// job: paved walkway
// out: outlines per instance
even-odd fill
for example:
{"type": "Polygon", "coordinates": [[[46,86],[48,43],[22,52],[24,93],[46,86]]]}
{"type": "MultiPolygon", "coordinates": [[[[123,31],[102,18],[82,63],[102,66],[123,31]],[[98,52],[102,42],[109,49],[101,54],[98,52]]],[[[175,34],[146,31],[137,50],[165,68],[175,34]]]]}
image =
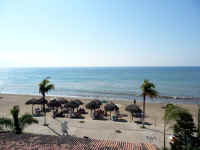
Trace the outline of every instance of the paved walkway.
{"type": "Polygon", "coordinates": [[[63,118],[59,118],[53,119],[52,117],[48,116],[47,121],[49,125],[48,127],[45,127],[41,124],[43,124],[43,119],[42,117],[38,117],[39,123],[40,121],[39,125],[32,125],[28,127],[25,131],[33,133],[45,134],[50,135],[62,135],[61,127],[61,123],[67,120],[69,129],[68,131],[70,135],[83,138],[82,137],[86,136],[90,138],[102,140],[124,141],[124,142],[145,143],[150,143],[155,144],[159,147],[161,147],[163,142],[163,133],[158,130],[148,129],[142,129],[139,127],[141,126],[134,123],[126,122],[115,122],[108,120],[105,121],[97,120],[73,119],[63,118]],[[116,130],[120,130],[121,132],[122,133],[117,133],[116,130]],[[80,121],[84,121],[84,123],[80,123],[80,121]]]}

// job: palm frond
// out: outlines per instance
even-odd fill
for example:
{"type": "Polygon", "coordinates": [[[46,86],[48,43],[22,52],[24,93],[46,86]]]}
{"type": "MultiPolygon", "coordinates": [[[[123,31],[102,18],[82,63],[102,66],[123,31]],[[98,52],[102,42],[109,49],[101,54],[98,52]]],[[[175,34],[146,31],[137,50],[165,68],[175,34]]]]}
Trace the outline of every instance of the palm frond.
{"type": "Polygon", "coordinates": [[[44,79],[39,85],[39,94],[40,92],[43,96],[45,93],[48,93],[48,91],[55,89],[54,85],[49,83],[51,82],[47,79],[44,79]]]}
{"type": "Polygon", "coordinates": [[[47,92],[48,91],[56,89],[55,88],[53,84],[48,84],[46,87],[47,92]]]}
{"type": "Polygon", "coordinates": [[[25,125],[30,125],[34,123],[38,123],[38,120],[34,119],[32,115],[28,114],[26,114],[22,115],[19,119],[20,121],[20,125],[22,129],[22,130],[27,126],[25,125]]]}
{"type": "Polygon", "coordinates": [[[181,107],[173,105],[174,104],[168,104],[165,110],[164,119],[165,120],[168,122],[177,120],[180,116],[182,114],[190,114],[187,110],[181,107]]]}
{"type": "Polygon", "coordinates": [[[50,83],[51,82],[47,79],[45,79],[38,85],[43,86],[44,86],[50,83]]]}
{"type": "Polygon", "coordinates": [[[147,95],[152,99],[153,98],[158,96],[159,94],[156,90],[152,89],[149,89],[146,94],[147,95]]]}
{"type": "Polygon", "coordinates": [[[147,81],[149,80],[144,80],[143,84],[141,85],[142,95],[146,95],[150,97],[151,98],[156,97],[160,94],[155,90],[155,85],[151,82],[147,81]]]}
{"type": "Polygon", "coordinates": [[[19,107],[20,106],[16,105],[12,108],[14,109],[10,109],[12,110],[10,111],[13,117],[14,117],[18,116],[19,112],[19,107]]]}
{"type": "Polygon", "coordinates": [[[0,118],[0,126],[1,128],[5,127],[8,128],[13,129],[14,126],[13,121],[9,118],[0,118]]]}

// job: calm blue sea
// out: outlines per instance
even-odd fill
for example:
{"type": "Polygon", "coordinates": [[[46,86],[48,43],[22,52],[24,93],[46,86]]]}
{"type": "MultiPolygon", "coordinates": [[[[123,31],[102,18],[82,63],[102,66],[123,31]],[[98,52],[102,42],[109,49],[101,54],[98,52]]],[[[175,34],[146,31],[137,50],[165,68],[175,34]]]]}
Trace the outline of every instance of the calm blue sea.
{"type": "MultiPolygon", "coordinates": [[[[168,100],[164,99],[165,102],[170,101],[188,103],[200,103],[200,67],[68,67],[66,68],[0,68],[0,93],[27,94],[31,94],[38,95],[38,85],[41,80],[48,76],[53,84],[55,84],[55,91],[50,92],[49,95],[76,96],[96,98],[103,99],[131,99],[135,98],[140,100],[142,97],[135,97],[141,93],[140,86],[144,79],[148,79],[154,83],[161,96],[172,96],[182,98],[180,99],[172,99],[168,100]]],[[[163,101],[163,99],[155,99],[154,102],[158,102],[163,101]]]]}

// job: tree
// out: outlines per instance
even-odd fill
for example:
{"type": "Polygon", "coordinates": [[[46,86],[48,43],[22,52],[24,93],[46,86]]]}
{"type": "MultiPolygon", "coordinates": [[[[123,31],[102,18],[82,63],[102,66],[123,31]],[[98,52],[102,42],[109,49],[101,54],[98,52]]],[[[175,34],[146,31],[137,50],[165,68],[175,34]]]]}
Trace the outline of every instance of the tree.
{"type": "Polygon", "coordinates": [[[151,99],[158,96],[158,93],[155,89],[155,85],[147,80],[144,80],[143,84],[141,86],[142,93],[143,99],[143,117],[142,115],[143,119],[143,126],[142,126],[144,129],[144,125],[145,111],[146,97],[147,96],[149,96],[151,99]]]}
{"type": "Polygon", "coordinates": [[[190,113],[185,109],[178,106],[176,106],[172,104],[168,104],[166,107],[164,117],[164,149],[165,147],[165,131],[166,125],[172,121],[175,121],[175,123],[173,127],[173,131],[174,133],[175,139],[174,143],[170,143],[171,145],[172,150],[194,150],[194,149],[199,147],[200,145],[197,143],[199,143],[199,139],[196,137],[195,136],[196,129],[191,113],[190,113]]]}
{"type": "Polygon", "coordinates": [[[165,109],[164,118],[163,117],[164,123],[164,149],[166,149],[166,128],[169,123],[173,121],[177,121],[176,120],[182,112],[183,113],[187,112],[188,111],[178,106],[172,104],[168,104],[165,109]]]}
{"type": "Polygon", "coordinates": [[[55,88],[53,84],[50,84],[50,80],[49,82],[48,78],[44,79],[39,85],[39,93],[43,94],[42,95],[42,96],[44,103],[41,105],[43,105],[44,119],[44,126],[48,125],[46,123],[46,115],[45,104],[45,100],[46,92],[47,94],[50,90],[54,90],[55,88]]]}
{"type": "Polygon", "coordinates": [[[175,123],[173,130],[176,141],[175,139],[174,143],[171,143],[172,150],[189,150],[195,148],[196,140],[195,136],[194,138],[194,133],[196,130],[192,116],[189,112],[184,112],[180,113],[178,118],[176,120],[176,125],[175,123]]]}
{"type": "Polygon", "coordinates": [[[34,123],[38,123],[38,121],[32,117],[33,116],[29,114],[25,114],[20,117],[19,116],[19,110],[20,112],[19,106],[14,106],[12,110],[11,108],[11,112],[10,110],[12,117],[12,119],[8,118],[0,118],[0,128],[4,129],[2,128],[4,127],[9,128],[15,132],[17,134],[21,134],[26,126],[29,125],[33,124],[34,123]]]}
{"type": "Polygon", "coordinates": [[[197,119],[198,117],[197,124],[197,132],[199,139],[200,137],[200,105],[198,105],[198,115],[197,119]]]}

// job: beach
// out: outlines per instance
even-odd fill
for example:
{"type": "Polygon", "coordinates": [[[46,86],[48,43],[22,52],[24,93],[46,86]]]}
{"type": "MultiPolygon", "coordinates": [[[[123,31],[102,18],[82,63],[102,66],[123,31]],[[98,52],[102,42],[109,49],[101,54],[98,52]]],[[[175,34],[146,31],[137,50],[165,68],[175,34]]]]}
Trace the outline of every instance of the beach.
{"type": "MultiPolygon", "coordinates": [[[[61,123],[67,120],[69,129],[69,134],[74,136],[81,137],[85,136],[96,139],[112,140],[119,141],[125,141],[137,143],[151,143],[155,144],[159,147],[162,147],[163,143],[163,120],[164,110],[162,107],[165,105],[162,103],[152,103],[151,101],[147,101],[146,108],[146,114],[147,116],[145,121],[152,125],[146,125],[146,129],[141,129],[141,125],[135,123],[134,121],[140,120],[137,118],[133,118],[133,121],[131,121],[129,113],[125,111],[125,107],[133,101],[124,101],[114,100],[113,102],[120,105],[120,114],[128,115],[122,118],[123,120],[119,122],[115,122],[109,119],[105,120],[92,120],[90,116],[90,112],[91,111],[87,110],[88,114],[84,115],[84,119],[79,119],[59,118],[53,119],[51,112],[47,113],[47,119],[48,127],[43,127],[43,117],[35,117],[39,120],[39,124],[34,124],[26,128],[24,132],[32,133],[48,135],[62,135],[61,128],[61,123]],[[116,130],[120,130],[122,132],[117,134],[116,130]],[[84,121],[82,123],[79,121],[84,121]]],[[[10,109],[15,105],[20,105],[20,114],[31,113],[32,107],[31,105],[25,105],[25,102],[31,98],[36,97],[34,98],[39,98],[42,96],[26,95],[4,94],[0,94],[0,117],[11,117],[10,113],[10,109]]],[[[197,109],[197,105],[193,104],[176,104],[189,110],[193,114],[195,122],[196,122],[197,109]]],[[[92,99],[81,99],[84,104],[88,103],[92,99]]],[[[169,128],[167,131],[167,135],[169,135],[173,132],[169,128]]],[[[138,104],[142,110],[142,103],[137,101],[137,106],[138,104]]],[[[66,100],[72,100],[75,98],[67,97],[66,100]]],[[[47,99],[49,100],[54,97],[48,96],[47,99]]]]}
{"type": "Polygon", "coordinates": [[[0,2],[1,13],[0,34],[0,49],[1,53],[0,58],[0,150],[23,149],[43,149],[98,150],[163,150],[200,149],[200,63],[199,59],[200,51],[200,17],[199,12],[200,4],[199,0],[185,1],[136,1],[131,0],[125,1],[106,0],[102,1],[82,0],[72,1],[27,1],[6,1],[0,2]],[[55,144],[46,149],[40,143],[55,144]],[[60,141],[67,145],[60,146],[60,141]],[[63,148],[69,145],[73,147],[63,148]],[[31,147],[26,146],[32,143],[31,147]],[[24,146],[15,146],[19,144],[24,146]]]}

